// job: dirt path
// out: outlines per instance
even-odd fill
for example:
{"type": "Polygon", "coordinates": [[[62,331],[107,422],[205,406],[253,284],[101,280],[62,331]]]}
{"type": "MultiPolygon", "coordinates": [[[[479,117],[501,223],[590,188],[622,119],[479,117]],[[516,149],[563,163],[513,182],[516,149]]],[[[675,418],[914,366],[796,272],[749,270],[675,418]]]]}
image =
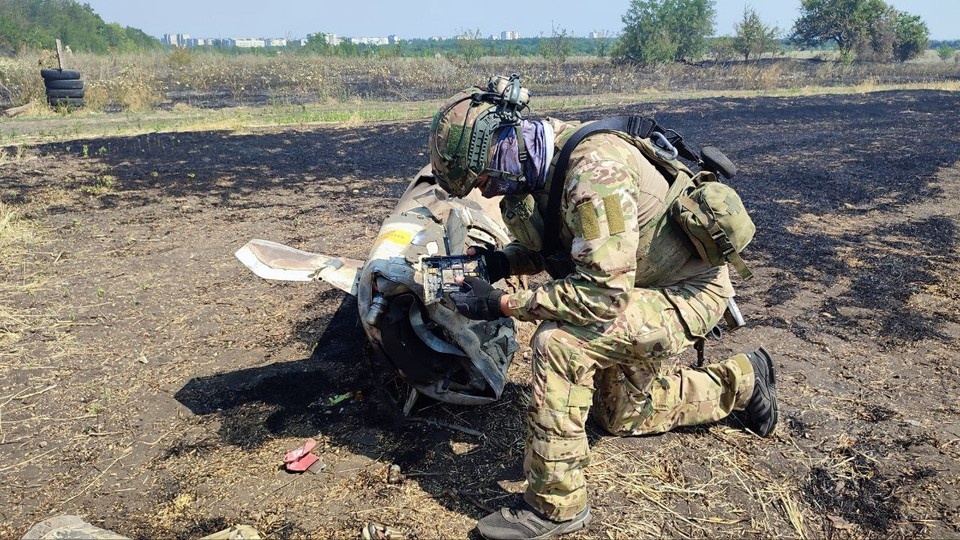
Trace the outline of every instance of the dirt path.
{"type": "MultiPolygon", "coordinates": [[[[398,423],[369,383],[368,353],[352,299],[325,285],[272,284],[256,279],[231,257],[234,250],[255,236],[315,251],[361,258],[409,177],[425,162],[426,126],[418,122],[236,134],[221,132],[155,135],[43,145],[0,162],[0,200],[40,227],[44,241],[4,253],[0,275],[0,484],[0,537],[19,537],[34,521],[69,512],[131,537],[194,537],[244,522],[276,538],[303,536],[353,538],[366,521],[382,521],[424,538],[468,537],[477,518],[523,488],[520,466],[528,356],[516,358],[503,400],[483,409],[433,405],[419,412],[421,417],[483,431],[482,438],[424,423],[398,423]],[[279,470],[282,454],[309,437],[317,438],[326,470],[318,475],[291,476],[279,470]],[[399,485],[385,482],[392,463],[406,474],[399,485]],[[353,396],[331,407],[330,398],[353,396]]],[[[721,99],[645,104],[642,110],[698,142],[718,144],[737,162],[742,175],[735,181],[761,230],[747,254],[757,279],[739,285],[740,304],[752,325],[707,350],[712,358],[765,345],[776,355],[785,418],[772,440],[756,440],[728,423],[648,438],[614,439],[593,428],[594,460],[588,473],[596,521],[580,538],[779,536],[806,537],[943,537],[960,535],[960,409],[957,405],[960,339],[960,134],[955,125],[960,108],[956,93],[893,92],[840,97],[721,99]]],[[[590,109],[575,115],[587,120],[623,111],[590,109]]]]}

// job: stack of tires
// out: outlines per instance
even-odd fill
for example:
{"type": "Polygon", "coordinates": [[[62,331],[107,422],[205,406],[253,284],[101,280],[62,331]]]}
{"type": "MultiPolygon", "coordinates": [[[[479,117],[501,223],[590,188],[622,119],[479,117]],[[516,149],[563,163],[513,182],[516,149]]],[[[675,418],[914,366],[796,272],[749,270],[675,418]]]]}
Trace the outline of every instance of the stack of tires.
{"type": "Polygon", "coordinates": [[[84,106],[84,84],[78,71],[63,69],[42,69],[41,74],[45,84],[47,101],[53,107],[57,108],[76,109],[84,106]]]}

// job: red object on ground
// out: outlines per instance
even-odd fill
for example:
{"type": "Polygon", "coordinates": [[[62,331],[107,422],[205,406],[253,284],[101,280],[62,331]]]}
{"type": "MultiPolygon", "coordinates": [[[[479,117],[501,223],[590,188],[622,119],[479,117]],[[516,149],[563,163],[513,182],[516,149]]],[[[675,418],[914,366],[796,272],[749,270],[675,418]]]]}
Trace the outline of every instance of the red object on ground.
{"type": "Polygon", "coordinates": [[[312,465],[318,461],[318,457],[309,452],[316,447],[317,443],[312,437],[306,441],[302,446],[286,453],[284,457],[284,465],[287,470],[293,472],[304,472],[312,465]]]}

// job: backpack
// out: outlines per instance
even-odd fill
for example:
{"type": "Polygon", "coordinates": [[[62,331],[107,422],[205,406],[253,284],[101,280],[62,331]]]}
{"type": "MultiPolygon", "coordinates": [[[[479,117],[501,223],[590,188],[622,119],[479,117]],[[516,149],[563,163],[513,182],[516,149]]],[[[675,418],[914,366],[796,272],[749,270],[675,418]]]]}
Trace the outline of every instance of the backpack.
{"type": "MultiPolygon", "coordinates": [[[[702,170],[693,176],[683,176],[689,182],[674,200],[668,202],[668,212],[679,225],[702,259],[713,266],[733,265],[745,280],[753,276],[739,254],[749,243],[755,234],[755,227],[736,191],[718,180],[717,173],[729,179],[736,175],[736,168],[723,153],[713,147],[699,148],[685,140],[674,130],[665,130],[652,119],[635,115],[609,118],[587,124],[579,128],[564,144],[556,161],[543,231],[560,231],[562,192],[567,169],[573,150],[586,136],[599,132],[619,132],[628,135],[628,139],[640,139],[633,142],[661,171],[672,186],[684,172],[690,171],[676,158],[680,157],[697,164],[702,170]]],[[[547,259],[562,258],[559,234],[544,234],[544,251],[547,259]]]]}

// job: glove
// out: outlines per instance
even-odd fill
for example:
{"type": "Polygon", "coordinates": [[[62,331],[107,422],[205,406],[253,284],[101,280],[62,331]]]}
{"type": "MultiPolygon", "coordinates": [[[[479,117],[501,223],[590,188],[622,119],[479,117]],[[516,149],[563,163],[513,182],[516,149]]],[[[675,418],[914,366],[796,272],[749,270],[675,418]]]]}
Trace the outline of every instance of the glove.
{"type": "Polygon", "coordinates": [[[482,256],[486,267],[490,283],[496,282],[511,275],[510,270],[510,264],[505,252],[493,250],[484,247],[476,246],[471,246],[475,256],[482,256]]]}
{"type": "Polygon", "coordinates": [[[500,299],[505,293],[479,278],[473,277],[466,277],[460,291],[448,293],[459,313],[470,319],[493,321],[504,317],[500,309],[500,299]]]}

